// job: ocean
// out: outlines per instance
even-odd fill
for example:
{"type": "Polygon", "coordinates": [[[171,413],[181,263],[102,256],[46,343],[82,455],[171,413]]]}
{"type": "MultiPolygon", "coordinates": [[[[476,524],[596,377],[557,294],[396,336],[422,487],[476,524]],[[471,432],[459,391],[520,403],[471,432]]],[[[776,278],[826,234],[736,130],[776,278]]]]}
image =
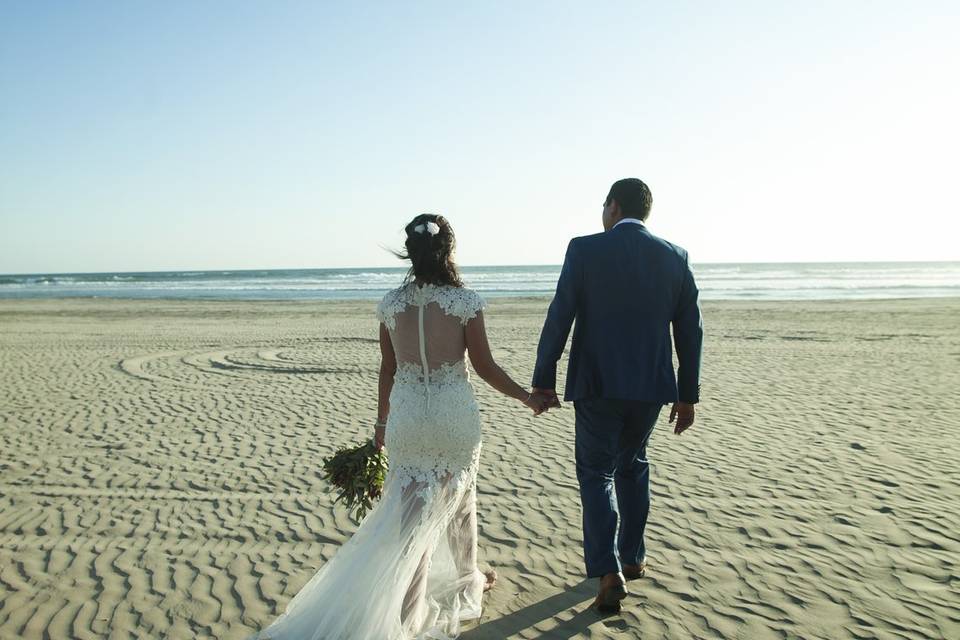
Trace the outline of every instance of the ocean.
{"type": "MultiPolygon", "coordinates": [[[[78,297],[268,300],[376,299],[403,281],[405,268],[345,268],[341,269],[298,269],[28,274],[0,275],[0,299],[78,297]]],[[[703,300],[802,300],[903,298],[960,296],[960,262],[871,263],[734,263],[694,265],[694,272],[703,300]]],[[[560,269],[559,265],[546,266],[508,266],[464,267],[461,271],[465,283],[486,296],[513,296],[552,295],[560,269]]]]}

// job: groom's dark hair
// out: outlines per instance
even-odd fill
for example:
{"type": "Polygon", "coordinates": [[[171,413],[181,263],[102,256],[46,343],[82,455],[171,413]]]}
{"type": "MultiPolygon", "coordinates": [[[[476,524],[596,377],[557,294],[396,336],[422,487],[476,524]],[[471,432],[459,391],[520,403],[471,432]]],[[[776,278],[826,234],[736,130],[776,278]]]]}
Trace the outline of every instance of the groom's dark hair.
{"type": "Polygon", "coordinates": [[[616,181],[611,187],[605,202],[606,206],[610,203],[611,199],[616,201],[620,206],[621,211],[624,217],[633,218],[644,220],[648,217],[652,204],[652,196],[650,190],[645,183],[636,178],[627,178],[616,181]]]}

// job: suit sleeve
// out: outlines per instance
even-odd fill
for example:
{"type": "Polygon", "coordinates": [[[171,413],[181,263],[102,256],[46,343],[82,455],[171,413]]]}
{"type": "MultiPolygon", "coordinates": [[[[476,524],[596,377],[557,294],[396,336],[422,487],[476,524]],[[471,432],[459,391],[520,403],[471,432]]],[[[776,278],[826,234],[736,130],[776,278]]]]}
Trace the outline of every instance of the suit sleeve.
{"type": "Polygon", "coordinates": [[[692,271],[689,265],[689,258],[684,255],[684,274],[677,306],[672,321],[675,346],[678,362],[677,378],[678,382],[678,394],[680,402],[695,403],[699,402],[700,384],[700,372],[702,359],[703,337],[702,317],[698,298],[699,294],[692,271]]]}
{"type": "Polygon", "coordinates": [[[557,364],[563,352],[575,317],[581,281],[581,270],[573,239],[568,246],[554,297],[550,305],[540,338],[532,383],[534,387],[545,389],[555,389],[557,364]]]}

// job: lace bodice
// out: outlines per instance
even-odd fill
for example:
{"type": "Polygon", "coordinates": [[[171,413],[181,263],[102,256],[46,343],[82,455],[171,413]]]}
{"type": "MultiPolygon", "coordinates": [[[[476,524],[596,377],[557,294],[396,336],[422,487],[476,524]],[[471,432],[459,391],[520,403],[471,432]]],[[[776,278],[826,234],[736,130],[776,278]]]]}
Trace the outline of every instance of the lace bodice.
{"type": "MultiPolygon", "coordinates": [[[[464,360],[454,363],[445,363],[429,372],[429,384],[441,387],[456,384],[468,379],[468,375],[464,360]]],[[[398,365],[394,380],[395,384],[423,384],[425,380],[422,364],[405,362],[398,365]]]]}
{"type": "Polygon", "coordinates": [[[395,383],[449,384],[466,378],[464,355],[466,347],[465,325],[485,307],[482,298],[473,290],[461,287],[426,285],[419,287],[413,282],[387,293],[377,308],[378,319],[388,328],[398,365],[395,383]]]}

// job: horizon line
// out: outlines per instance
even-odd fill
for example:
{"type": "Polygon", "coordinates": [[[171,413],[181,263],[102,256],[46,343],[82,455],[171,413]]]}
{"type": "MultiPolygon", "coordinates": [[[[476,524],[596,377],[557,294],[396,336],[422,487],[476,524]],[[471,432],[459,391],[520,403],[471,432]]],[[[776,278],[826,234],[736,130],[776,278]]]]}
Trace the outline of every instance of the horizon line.
{"type": "MultiPolygon", "coordinates": [[[[188,272],[201,273],[230,272],[294,271],[313,270],[341,271],[352,270],[380,270],[387,269],[404,271],[410,268],[403,266],[341,266],[337,267],[268,267],[254,268],[160,269],[117,271],[57,271],[0,273],[0,276],[63,275],[135,274],[166,273],[184,273],[188,272]]],[[[833,260],[827,261],[817,260],[815,261],[740,261],[692,262],[693,266],[734,265],[819,265],[854,264],[960,264],[959,260],[833,260]]],[[[554,264],[482,264],[456,265],[462,269],[487,268],[501,268],[562,267],[558,262],[554,264]]]]}

